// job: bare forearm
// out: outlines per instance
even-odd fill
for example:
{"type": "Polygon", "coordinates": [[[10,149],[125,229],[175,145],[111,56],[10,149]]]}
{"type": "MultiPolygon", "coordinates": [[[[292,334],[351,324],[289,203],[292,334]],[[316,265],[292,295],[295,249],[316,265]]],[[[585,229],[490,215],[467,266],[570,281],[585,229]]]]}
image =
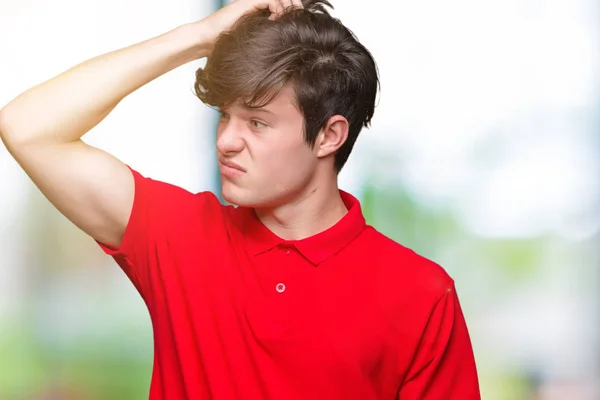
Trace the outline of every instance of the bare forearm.
{"type": "Polygon", "coordinates": [[[197,24],[189,24],[143,42],[88,60],[53,78],[30,89],[17,97],[0,111],[0,134],[6,144],[51,143],[66,143],[75,141],[104,119],[123,98],[152,80],[183,64],[208,55],[202,37],[202,27],[197,24]]]}

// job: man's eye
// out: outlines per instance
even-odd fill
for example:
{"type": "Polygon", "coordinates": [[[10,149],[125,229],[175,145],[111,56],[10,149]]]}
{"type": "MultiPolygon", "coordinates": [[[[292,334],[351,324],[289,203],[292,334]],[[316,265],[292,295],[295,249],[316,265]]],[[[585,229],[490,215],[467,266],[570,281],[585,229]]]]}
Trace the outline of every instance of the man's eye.
{"type": "Polygon", "coordinates": [[[258,129],[267,127],[268,126],[264,123],[260,121],[257,120],[253,120],[252,119],[251,124],[254,128],[258,128],[258,129]]]}
{"type": "Polygon", "coordinates": [[[227,113],[221,112],[220,115],[220,119],[229,119],[229,115],[227,113]]]}

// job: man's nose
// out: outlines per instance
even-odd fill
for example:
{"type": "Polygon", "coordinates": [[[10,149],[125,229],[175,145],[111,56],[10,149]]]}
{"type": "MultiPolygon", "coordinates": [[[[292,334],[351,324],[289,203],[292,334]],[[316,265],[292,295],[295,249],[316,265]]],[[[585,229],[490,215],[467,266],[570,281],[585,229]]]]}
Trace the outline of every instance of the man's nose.
{"type": "Polygon", "coordinates": [[[217,143],[217,149],[223,154],[236,153],[242,151],[244,144],[242,135],[243,133],[243,127],[239,121],[229,120],[218,130],[217,143]]]}

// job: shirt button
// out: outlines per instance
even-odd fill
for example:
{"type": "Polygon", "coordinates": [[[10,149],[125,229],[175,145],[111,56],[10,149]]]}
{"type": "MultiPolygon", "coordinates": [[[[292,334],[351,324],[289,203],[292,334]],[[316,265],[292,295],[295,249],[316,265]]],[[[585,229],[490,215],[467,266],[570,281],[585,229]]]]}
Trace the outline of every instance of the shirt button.
{"type": "Polygon", "coordinates": [[[284,292],[286,288],[285,284],[281,283],[278,283],[276,286],[276,290],[278,293],[282,293],[284,292]]]}
{"type": "Polygon", "coordinates": [[[291,251],[292,250],[288,249],[286,251],[286,255],[289,255],[291,251]]]}

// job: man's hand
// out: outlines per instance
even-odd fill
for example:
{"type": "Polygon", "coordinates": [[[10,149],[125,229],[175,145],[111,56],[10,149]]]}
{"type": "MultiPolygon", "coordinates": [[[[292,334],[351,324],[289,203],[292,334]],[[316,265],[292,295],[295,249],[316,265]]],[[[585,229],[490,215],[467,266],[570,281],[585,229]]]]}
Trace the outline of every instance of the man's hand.
{"type": "Polygon", "coordinates": [[[239,18],[248,13],[268,9],[271,13],[270,19],[274,19],[281,15],[289,7],[303,8],[301,0],[235,0],[226,6],[197,23],[198,31],[202,32],[202,36],[204,42],[202,47],[209,52],[212,51],[213,46],[216,39],[220,33],[231,28],[239,18]]]}

